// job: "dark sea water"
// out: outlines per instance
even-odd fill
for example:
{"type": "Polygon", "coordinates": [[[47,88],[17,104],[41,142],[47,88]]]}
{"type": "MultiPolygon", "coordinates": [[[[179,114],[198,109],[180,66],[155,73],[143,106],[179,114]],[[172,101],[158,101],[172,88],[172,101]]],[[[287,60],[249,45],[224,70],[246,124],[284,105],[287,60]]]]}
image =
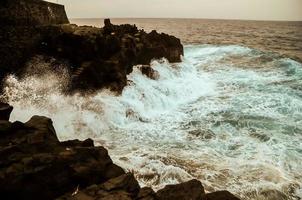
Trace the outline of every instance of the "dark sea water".
{"type": "MultiPolygon", "coordinates": [[[[142,186],[147,185],[158,189],[167,184],[176,183],[194,178],[201,180],[207,191],[223,190],[227,189],[244,199],[271,200],[302,199],[302,22],[272,22],[170,19],[113,19],[112,24],[131,23],[147,31],[156,30],[174,35],[180,38],[185,46],[185,54],[181,63],[171,64],[164,59],[152,61],[151,66],[161,74],[159,80],[150,80],[136,69],[127,77],[132,83],[125,88],[121,96],[116,96],[107,91],[101,91],[93,96],[84,97],[79,95],[67,96],[60,93],[60,88],[66,77],[50,74],[30,75],[24,79],[19,80],[12,76],[7,79],[6,95],[15,108],[11,118],[26,121],[33,115],[45,115],[52,118],[60,140],[93,137],[97,143],[106,147],[115,163],[134,173],[142,186]],[[125,116],[130,109],[134,115],[125,116]]],[[[80,25],[103,26],[102,19],[75,19],[70,21],[80,25]]]]}

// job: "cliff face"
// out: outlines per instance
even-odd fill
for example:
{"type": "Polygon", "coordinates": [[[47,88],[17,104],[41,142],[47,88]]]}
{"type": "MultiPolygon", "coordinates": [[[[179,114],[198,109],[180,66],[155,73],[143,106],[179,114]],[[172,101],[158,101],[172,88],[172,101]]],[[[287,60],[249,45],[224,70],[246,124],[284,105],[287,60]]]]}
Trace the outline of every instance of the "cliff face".
{"type": "Polygon", "coordinates": [[[58,24],[62,24],[69,23],[65,10],[64,6],[62,5],[52,3],[40,0],[1,0],[0,5],[0,24],[7,25],[11,24],[12,25],[41,25],[58,24]]]}

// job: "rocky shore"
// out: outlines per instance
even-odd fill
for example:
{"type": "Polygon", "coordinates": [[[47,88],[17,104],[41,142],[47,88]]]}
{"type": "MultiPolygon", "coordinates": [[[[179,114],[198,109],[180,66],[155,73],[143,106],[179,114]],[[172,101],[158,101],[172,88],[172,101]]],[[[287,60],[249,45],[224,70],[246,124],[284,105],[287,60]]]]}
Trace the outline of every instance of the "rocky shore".
{"type": "Polygon", "coordinates": [[[163,33],[159,34],[155,30],[149,33],[142,30],[138,30],[136,26],[127,24],[118,26],[112,25],[109,19],[105,20],[103,28],[99,28],[86,26],[79,26],[69,23],[63,6],[58,5],[38,0],[19,0],[7,1],[7,0],[0,4],[0,23],[1,27],[0,34],[1,41],[0,50],[1,57],[0,64],[0,81],[8,74],[12,73],[22,77],[27,62],[37,55],[42,56],[46,59],[52,58],[56,60],[56,64],[52,65],[54,72],[59,64],[63,64],[68,67],[70,83],[68,90],[72,92],[75,91],[88,92],[99,89],[108,88],[120,92],[127,84],[126,74],[131,73],[134,65],[148,65],[152,59],[164,57],[171,62],[180,62],[183,54],[183,46],[178,38],[163,33]]]}
{"type": "Polygon", "coordinates": [[[0,103],[0,193],[1,199],[28,199],[32,200],[36,199],[85,200],[103,199],[110,200],[173,200],[177,199],[182,200],[238,200],[238,198],[226,191],[222,191],[206,194],[200,181],[194,180],[176,185],[168,185],[164,188],[156,192],[149,188],[141,188],[138,183],[133,174],[127,173],[120,167],[114,164],[105,148],[98,146],[94,146],[93,140],[89,139],[83,141],[75,140],[59,142],[51,119],[40,116],[34,116],[26,123],[8,121],[13,108],[9,105],[4,103],[0,103]]]}
{"type": "MultiPolygon", "coordinates": [[[[180,62],[183,54],[183,46],[178,38],[163,33],[159,34],[155,31],[148,33],[137,29],[136,25],[112,25],[109,19],[105,20],[103,28],[73,25],[69,23],[63,6],[39,0],[5,0],[0,2],[0,57],[0,81],[2,82],[6,75],[14,74],[22,78],[28,61],[38,56],[56,61],[51,63],[54,71],[58,65],[65,64],[68,68],[70,83],[66,92],[81,92],[85,93],[104,88],[119,92],[127,85],[126,75],[132,72],[133,65],[141,65],[142,73],[155,80],[158,75],[149,65],[151,60],[164,57],[171,62],[180,62]]],[[[141,188],[133,174],[127,173],[120,167],[113,163],[105,147],[95,146],[93,140],[89,139],[82,141],[76,140],[60,142],[58,139],[50,118],[39,116],[33,116],[27,123],[15,122],[10,122],[9,117],[13,107],[5,103],[0,103],[0,199],[69,199],[88,200],[92,199],[121,200],[133,199],[138,200],[176,200],[234,200],[239,199],[227,191],[214,192],[206,194],[200,181],[194,180],[176,185],[169,185],[156,192],[149,188],[141,188]]]]}

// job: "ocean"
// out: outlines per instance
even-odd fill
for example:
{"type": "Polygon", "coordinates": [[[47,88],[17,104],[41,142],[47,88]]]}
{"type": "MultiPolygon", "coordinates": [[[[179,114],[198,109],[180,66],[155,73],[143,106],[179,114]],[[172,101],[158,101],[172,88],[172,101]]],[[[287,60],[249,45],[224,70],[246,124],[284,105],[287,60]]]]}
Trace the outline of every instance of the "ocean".
{"type": "MultiPolygon", "coordinates": [[[[133,172],[142,186],[151,186],[156,190],[167,184],[177,183],[195,178],[200,180],[207,191],[228,190],[244,199],[270,200],[301,199],[302,193],[302,22],[274,22],[188,19],[111,19],[112,23],[117,24],[129,23],[147,31],[155,30],[178,36],[184,45],[184,56],[181,63],[170,63],[163,59],[151,61],[151,65],[160,75],[158,80],[152,80],[143,75],[136,67],[128,76],[129,84],[118,97],[106,89],[90,96],[73,95],[67,97],[59,91],[65,82],[65,77],[47,73],[36,75],[32,73],[20,80],[13,76],[7,77],[5,94],[11,104],[15,108],[11,116],[12,120],[26,121],[33,115],[43,115],[52,118],[58,135],[61,140],[94,138],[96,144],[105,146],[114,162],[128,171],[133,172]]],[[[81,25],[103,26],[103,19],[72,19],[71,22],[81,25]]],[[[48,64],[35,62],[31,64],[40,67],[48,64]]]]}

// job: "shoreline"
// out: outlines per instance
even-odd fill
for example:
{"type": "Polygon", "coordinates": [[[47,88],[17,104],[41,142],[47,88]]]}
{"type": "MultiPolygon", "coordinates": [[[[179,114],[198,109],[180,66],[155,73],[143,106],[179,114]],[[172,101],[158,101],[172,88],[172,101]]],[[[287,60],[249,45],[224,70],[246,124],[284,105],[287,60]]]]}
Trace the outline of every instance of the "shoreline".
{"type": "MultiPolygon", "coordinates": [[[[127,84],[126,75],[132,72],[133,65],[141,64],[141,72],[151,79],[157,79],[157,73],[148,65],[152,59],[165,57],[171,62],[180,62],[183,54],[183,47],[179,39],[173,36],[152,31],[148,34],[134,26],[127,24],[118,26],[111,24],[110,20],[106,18],[104,28],[70,25],[63,5],[33,0],[27,1],[21,0],[5,1],[4,7],[0,9],[0,21],[3,28],[0,34],[5,36],[0,48],[3,53],[0,65],[1,75],[1,83],[7,74],[15,74],[19,77],[23,77],[26,73],[28,60],[41,59],[47,62],[50,70],[60,74],[60,70],[56,71],[58,66],[68,63],[70,80],[70,85],[66,93],[78,92],[89,93],[102,88],[109,88],[119,94],[127,84]]],[[[200,181],[194,180],[176,185],[169,185],[156,193],[150,188],[140,188],[134,176],[113,163],[106,149],[100,146],[95,147],[91,138],[84,141],[75,140],[60,142],[53,127],[51,119],[40,116],[33,116],[27,123],[15,122],[10,122],[9,118],[13,108],[5,103],[0,103],[0,128],[1,132],[0,151],[0,182],[2,186],[0,190],[1,196],[11,199],[51,199],[55,198],[68,199],[102,199],[137,200],[173,200],[178,199],[187,200],[238,200],[238,198],[226,191],[220,191],[206,194],[200,181]]],[[[42,74],[44,69],[39,69],[42,74]]]]}

